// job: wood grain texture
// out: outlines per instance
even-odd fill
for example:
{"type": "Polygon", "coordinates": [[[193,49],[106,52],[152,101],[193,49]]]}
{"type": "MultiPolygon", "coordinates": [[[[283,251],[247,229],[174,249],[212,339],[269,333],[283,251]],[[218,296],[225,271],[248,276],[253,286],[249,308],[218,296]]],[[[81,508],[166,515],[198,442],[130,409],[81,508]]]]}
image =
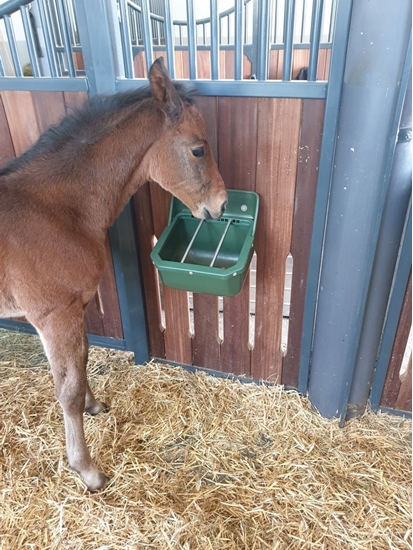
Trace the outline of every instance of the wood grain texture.
{"type": "MultiPolygon", "coordinates": [[[[220,356],[219,327],[218,299],[216,296],[194,293],[193,298],[194,332],[194,336],[192,340],[192,364],[215,370],[221,370],[220,356]]],[[[204,119],[213,155],[216,161],[218,160],[218,101],[216,97],[209,97],[201,96],[196,98],[196,103],[197,107],[204,119]]]]}
{"type": "Polygon", "coordinates": [[[325,100],[304,100],[303,104],[301,126],[293,223],[291,249],[293,260],[293,268],[287,351],[283,360],[282,383],[290,387],[297,387],[298,381],[306,286],[315,198],[317,187],[319,161],[324,120],[325,100]]]}
{"type": "Polygon", "coordinates": [[[0,167],[4,166],[7,163],[15,157],[15,152],[7,118],[3,103],[2,95],[0,92],[0,167]]]}
{"type": "MultiPolygon", "coordinates": [[[[165,347],[165,359],[172,361],[187,364],[191,364],[192,360],[192,347],[190,330],[188,296],[187,292],[173,289],[167,287],[163,287],[163,299],[165,314],[165,330],[163,334],[165,347]]],[[[154,234],[158,239],[168,222],[168,216],[171,198],[170,194],[156,184],[151,184],[150,188],[154,234]]]]}
{"type": "Polygon", "coordinates": [[[137,239],[139,248],[147,315],[148,330],[150,354],[152,357],[165,358],[165,352],[163,330],[161,326],[160,307],[158,300],[158,287],[155,269],[150,259],[150,253],[152,249],[152,237],[155,233],[153,223],[151,196],[148,182],[134,194],[133,200],[137,233],[137,239]]]}
{"type": "Polygon", "coordinates": [[[66,112],[67,114],[71,114],[74,110],[80,108],[84,105],[88,98],[87,92],[63,92],[65,104],[66,112]]]}
{"type": "Polygon", "coordinates": [[[103,323],[104,335],[108,337],[121,339],[124,337],[119,303],[112,256],[110,247],[109,238],[107,237],[105,245],[106,253],[106,262],[100,285],[100,297],[101,303],[98,304],[103,313],[103,323]]]}
{"type": "MultiPolygon", "coordinates": [[[[255,98],[229,98],[219,97],[218,102],[218,138],[219,168],[227,188],[255,191],[257,159],[258,108],[259,100],[255,98]]],[[[249,276],[240,294],[231,298],[224,298],[224,340],[221,346],[221,367],[223,371],[238,374],[250,375],[251,371],[249,341],[249,276]]]]}
{"type": "Polygon", "coordinates": [[[56,124],[66,115],[66,107],[65,98],[63,92],[32,92],[32,97],[35,110],[36,118],[39,130],[42,133],[47,130],[51,126],[56,124]]]}
{"type": "Polygon", "coordinates": [[[410,351],[410,356],[406,372],[401,377],[401,384],[395,406],[396,410],[408,411],[412,412],[412,354],[410,351]]]}
{"type": "Polygon", "coordinates": [[[256,190],[260,196],[260,208],[256,238],[257,268],[255,332],[255,344],[252,356],[252,365],[251,374],[255,378],[281,383],[282,362],[281,343],[284,285],[287,255],[290,251],[295,190],[299,147],[299,142],[302,100],[297,99],[273,99],[261,98],[259,102],[257,155],[257,173],[256,190]]]}
{"type": "MultiPolygon", "coordinates": [[[[410,271],[410,275],[406,290],[404,301],[393,346],[381,399],[380,404],[381,407],[396,408],[397,403],[401,386],[400,371],[407,343],[412,321],[411,315],[412,309],[412,278],[410,271]]],[[[402,410],[409,410],[402,407],[408,406],[407,399],[406,404],[398,402],[402,410]]],[[[409,398],[411,402],[411,394],[409,398]]]]}
{"type": "Polygon", "coordinates": [[[20,155],[35,143],[40,135],[32,93],[28,91],[2,91],[2,98],[12,140],[16,156],[20,155]]]}
{"type": "Polygon", "coordinates": [[[192,364],[203,367],[215,370],[221,370],[219,332],[219,323],[218,300],[216,296],[194,293],[193,298],[194,310],[194,336],[192,340],[192,347],[193,353],[192,364]]]}

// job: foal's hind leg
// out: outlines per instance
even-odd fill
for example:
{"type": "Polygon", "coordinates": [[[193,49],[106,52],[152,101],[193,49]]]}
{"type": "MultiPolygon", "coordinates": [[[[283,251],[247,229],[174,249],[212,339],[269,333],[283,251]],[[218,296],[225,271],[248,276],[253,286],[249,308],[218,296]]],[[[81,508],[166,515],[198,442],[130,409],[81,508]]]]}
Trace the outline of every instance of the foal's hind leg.
{"type": "Polygon", "coordinates": [[[56,311],[48,315],[46,319],[35,324],[44,346],[51,368],[54,380],[56,396],[63,408],[66,436],[67,455],[70,466],[79,473],[90,491],[95,491],[101,489],[106,485],[107,479],[105,475],[97,469],[92,460],[85,441],[83,423],[83,413],[87,404],[85,399],[96,414],[105,407],[95,399],[87,384],[86,373],[87,347],[85,352],[85,335],[83,317],[83,312],[81,308],[72,308],[72,310],[56,311]]]}
{"type": "MultiPolygon", "coordinates": [[[[96,415],[103,411],[108,411],[109,407],[104,403],[97,400],[94,395],[86,378],[86,385],[85,406],[84,411],[92,415],[96,415]]],[[[82,359],[85,366],[87,365],[88,357],[89,343],[86,334],[84,334],[82,351],[83,353],[82,359]]]]}

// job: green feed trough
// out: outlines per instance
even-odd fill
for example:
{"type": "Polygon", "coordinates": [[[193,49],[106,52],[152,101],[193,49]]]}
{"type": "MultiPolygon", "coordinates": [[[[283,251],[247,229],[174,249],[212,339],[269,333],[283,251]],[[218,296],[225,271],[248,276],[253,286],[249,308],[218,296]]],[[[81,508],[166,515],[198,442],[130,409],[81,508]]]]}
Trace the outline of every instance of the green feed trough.
{"type": "Polygon", "coordinates": [[[234,296],[241,290],[247,273],[253,252],[254,239],[258,213],[259,197],[255,192],[228,190],[228,205],[224,216],[218,220],[200,220],[193,217],[189,209],[176,198],[172,198],[168,224],[151,253],[151,259],[158,270],[162,281],[165,285],[177,289],[222,296],[234,296]]]}

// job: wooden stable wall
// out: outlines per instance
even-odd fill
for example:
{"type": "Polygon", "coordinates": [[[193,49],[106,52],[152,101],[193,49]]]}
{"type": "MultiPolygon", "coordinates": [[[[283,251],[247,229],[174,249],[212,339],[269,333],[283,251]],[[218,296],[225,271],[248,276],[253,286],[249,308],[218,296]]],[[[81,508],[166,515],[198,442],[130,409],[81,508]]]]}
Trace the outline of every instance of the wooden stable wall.
{"type": "Polygon", "coordinates": [[[197,104],[204,117],[212,146],[221,173],[228,188],[256,191],[260,197],[260,208],[256,238],[257,269],[255,327],[255,342],[252,350],[249,344],[250,290],[248,276],[240,295],[224,299],[223,316],[223,342],[219,337],[219,321],[218,298],[214,296],[194,294],[194,335],[191,334],[188,293],[163,287],[163,301],[165,313],[165,328],[161,319],[159,291],[156,274],[149,258],[154,236],[158,239],[167,222],[170,196],[158,186],[146,185],[137,192],[134,198],[138,239],[143,271],[151,354],[153,356],[175,362],[282,383],[293,387],[297,387],[305,287],[324,112],[324,101],[274,98],[198,97],[197,104]],[[290,252],[294,261],[288,343],[286,355],[281,351],[281,338],[283,315],[283,301],[286,259],[290,252]]]}
{"type": "MultiPolygon", "coordinates": [[[[249,277],[238,297],[224,299],[223,314],[223,342],[219,338],[218,297],[196,294],[193,298],[194,335],[190,330],[190,315],[187,292],[164,288],[165,329],[161,322],[157,277],[149,256],[154,236],[159,237],[167,222],[170,195],[158,186],[146,184],[134,197],[137,231],[143,274],[151,356],[185,364],[262,379],[280,382],[292,387],[297,386],[306,277],[324,110],[324,100],[279,99],[273,98],[199,97],[196,102],[204,117],[219,168],[228,188],[255,190],[260,196],[260,209],[256,241],[257,267],[254,347],[249,345],[250,303],[249,277]],[[286,259],[291,252],[293,259],[293,272],[287,353],[281,350],[281,340],[286,259]]],[[[43,131],[85,100],[84,93],[4,91],[0,94],[0,162],[3,166],[9,159],[24,152],[43,131]]],[[[110,249],[108,244],[108,260],[100,291],[88,307],[86,314],[87,329],[90,334],[122,339],[122,326],[110,249]]]]}
{"type": "MultiPolygon", "coordinates": [[[[78,107],[87,99],[87,94],[83,92],[40,92],[18,91],[0,91],[0,166],[4,166],[11,159],[22,154],[25,150],[29,148],[48,127],[56,123],[73,108],[78,107]]],[[[99,336],[106,336],[112,338],[123,338],[123,333],[112,260],[109,244],[107,242],[107,262],[105,270],[100,286],[100,292],[89,305],[86,311],[86,324],[88,333],[99,336]]]]}

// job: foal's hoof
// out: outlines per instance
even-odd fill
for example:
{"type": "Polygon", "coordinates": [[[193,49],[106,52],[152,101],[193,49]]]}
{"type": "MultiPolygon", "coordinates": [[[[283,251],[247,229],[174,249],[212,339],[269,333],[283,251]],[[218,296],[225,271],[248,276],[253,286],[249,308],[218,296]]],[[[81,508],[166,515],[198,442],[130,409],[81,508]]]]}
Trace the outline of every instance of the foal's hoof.
{"type": "Polygon", "coordinates": [[[102,402],[98,402],[98,404],[97,405],[85,408],[84,412],[93,416],[95,416],[101,412],[105,412],[106,413],[110,410],[109,406],[102,402]]]}
{"type": "Polygon", "coordinates": [[[82,476],[83,480],[86,485],[88,490],[93,493],[103,490],[106,486],[109,480],[102,472],[97,470],[91,475],[82,476]]]}

